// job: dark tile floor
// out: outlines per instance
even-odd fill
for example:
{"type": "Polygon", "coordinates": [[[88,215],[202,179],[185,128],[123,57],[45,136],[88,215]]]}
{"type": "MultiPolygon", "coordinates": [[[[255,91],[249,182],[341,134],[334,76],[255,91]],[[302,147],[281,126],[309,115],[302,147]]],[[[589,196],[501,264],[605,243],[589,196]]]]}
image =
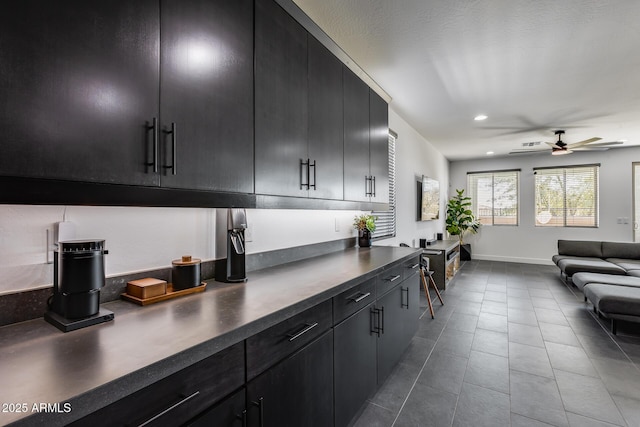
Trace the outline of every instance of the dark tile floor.
{"type": "Polygon", "coordinates": [[[607,320],[598,319],[577,288],[562,283],[557,267],[484,261],[467,261],[443,294],[445,305],[434,302],[436,317],[432,320],[426,308],[426,298],[422,295],[423,312],[418,331],[402,360],[376,394],[369,401],[355,425],[359,427],[388,426],[590,426],[640,426],[640,330],[636,324],[620,324],[617,337],[609,333],[607,320]]]}

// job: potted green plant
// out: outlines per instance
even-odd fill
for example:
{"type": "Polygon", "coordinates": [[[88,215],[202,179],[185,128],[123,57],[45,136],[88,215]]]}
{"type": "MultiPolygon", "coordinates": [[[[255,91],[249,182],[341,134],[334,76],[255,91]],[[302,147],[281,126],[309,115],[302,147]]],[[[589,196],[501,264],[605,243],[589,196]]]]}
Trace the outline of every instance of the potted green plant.
{"type": "Polygon", "coordinates": [[[475,217],[471,209],[471,199],[464,195],[464,189],[460,190],[456,189],[457,194],[448,201],[447,205],[446,220],[446,229],[451,236],[458,236],[460,244],[461,260],[471,260],[471,245],[463,242],[464,235],[468,232],[474,235],[478,231],[480,224],[475,217]]]}
{"type": "Polygon", "coordinates": [[[360,247],[371,247],[371,234],[375,231],[376,227],[376,223],[377,217],[370,214],[362,214],[354,216],[354,221],[353,225],[356,230],[358,230],[358,242],[360,247]]]}

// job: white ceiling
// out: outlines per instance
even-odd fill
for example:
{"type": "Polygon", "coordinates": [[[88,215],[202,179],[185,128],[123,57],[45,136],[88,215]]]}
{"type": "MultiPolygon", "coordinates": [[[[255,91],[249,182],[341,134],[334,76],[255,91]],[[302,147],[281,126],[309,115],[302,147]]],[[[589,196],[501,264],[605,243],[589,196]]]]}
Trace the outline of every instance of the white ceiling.
{"type": "Polygon", "coordinates": [[[497,156],[522,147],[522,143],[537,141],[555,142],[554,129],[566,129],[563,141],[570,143],[596,136],[606,141],[629,140],[622,145],[640,145],[640,0],[294,0],[296,4],[392,97],[391,107],[450,160],[486,157],[486,151],[494,151],[497,156]],[[485,122],[475,122],[472,118],[482,113],[490,117],[485,122]]]}

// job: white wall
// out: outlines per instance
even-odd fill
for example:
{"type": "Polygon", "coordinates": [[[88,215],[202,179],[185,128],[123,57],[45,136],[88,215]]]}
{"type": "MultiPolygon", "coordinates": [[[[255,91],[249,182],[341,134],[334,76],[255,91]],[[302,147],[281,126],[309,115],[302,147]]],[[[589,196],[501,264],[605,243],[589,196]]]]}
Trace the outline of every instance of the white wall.
{"type": "Polygon", "coordinates": [[[396,175],[397,197],[397,234],[396,238],[379,241],[375,244],[388,245],[397,245],[402,242],[417,247],[419,238],[432,238],[435,233],[444,232],[444,211],[447,198],[447,192],[449,180],[449,161],[420,135],[391,108],[389,115],[389,127],[398,134],[396,146],[396,175]],[[416,220],[417,214],[417,203],[416,192],[417,180],[424,175],[437,180],[440,184],[441,207],[439,220],[420,222],[416,220]]]}
{"type": "Polygon", "coordinates": [[[474,259],[497,260],[541,264],[551,264],[551,256],[557,252],[557,239],[622,241],[629,242],[633,240],[632,197],[632,161],[640,161],[640,147],[612,149],[602,152],[576,152],[570,155],[555,157],[547,154],[480,159],[482,160],[452,162],[450,169],[450,194],[456,189],[466,188],[466,172],[477,171],[521,168],[520,197],[520,225],[516,227],[508,226],[483,226],[477,235],[465,237],[472,245],[474,259]],[[588,164],[600,163],[600,227],[595,228],[534,227],[534,177],[532,168],[537,167],[588,164]],[[618,224],[617,219],[621,217],[629,217],[629,224],[618,224]]]}

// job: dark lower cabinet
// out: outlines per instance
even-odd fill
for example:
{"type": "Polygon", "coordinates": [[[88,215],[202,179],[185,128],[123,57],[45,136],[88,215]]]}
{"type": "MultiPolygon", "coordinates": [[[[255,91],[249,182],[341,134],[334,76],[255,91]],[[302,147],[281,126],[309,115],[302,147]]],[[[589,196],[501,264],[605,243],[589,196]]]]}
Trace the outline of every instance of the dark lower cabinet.
{"type": "Polygon", "coordinates": [[[377,341],[377,377],[378,385],[381,385],[391,372],[410,343],[413,336],[417,330],[419,313],[419,284],[416,279],[420,276],[414,275],[398,285],[377,301],[376,308],[379,312],[381,333],[377,341]]]}
{"type": "Polygon", "coordinates": [[[243,388],[229,397],[206,411],[191,422],[187,424],[190,427],[209,427],[213,426],[220,427],[242,427],[246,426],[248,414],[245,402],[245,396],[246,390],[243,388]]]}
{"type": "Polygon", "coordinates": [[[324,427],[333,425],[334,420],[333,403],[333,330],[329,330],[318,339],[249,382],[247,388],[248,425],[258,427],[315,427],[324,427]]]}
{"type": "Polygon", "coordinates": [[[376,391],[376,347],[377,335],[372,331],[373,311],[373,302],[361,310],[334,327],[334,375],[335,427],[347,426],[369,396],[376,391]]]}
{"type": "Polygon", "coordinates": [[[80,427],[88,426],[97,427],[102,426],[109,427],[138,425],[153,426],[165,426],[182,425],[243,385],[245,381],[244,362],[244,343],[239,343],[221,351],[193,365],[165,378],[71,424],[80,427]]]}

